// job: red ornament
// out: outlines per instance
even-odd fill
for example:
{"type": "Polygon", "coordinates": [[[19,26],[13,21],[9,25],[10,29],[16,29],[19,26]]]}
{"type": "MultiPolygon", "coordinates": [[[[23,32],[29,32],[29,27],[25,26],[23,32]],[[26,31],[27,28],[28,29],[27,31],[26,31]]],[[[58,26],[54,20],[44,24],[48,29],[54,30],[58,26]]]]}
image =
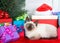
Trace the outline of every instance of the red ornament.
{"type": "Polygon", "coordinates": [[[4,12],[4,16],[5,14],[4,18],[9,18],[9,16],[8,12],[4,12]]]}
{"type": "Polygon", "coordinates": [[[0,10],[0,19],[4,18],[4,11],[0,10]]]}
{"type": "Polygon", "coordinates": [[[2,19],[4,17],[0,15],[0,19],[2,19]]]}

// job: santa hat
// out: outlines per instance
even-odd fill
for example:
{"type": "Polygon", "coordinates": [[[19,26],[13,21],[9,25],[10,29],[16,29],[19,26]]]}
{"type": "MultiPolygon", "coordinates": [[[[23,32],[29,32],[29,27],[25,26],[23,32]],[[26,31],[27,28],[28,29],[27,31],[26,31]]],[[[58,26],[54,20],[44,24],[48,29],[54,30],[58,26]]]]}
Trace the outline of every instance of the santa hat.
{"type": "Polygon", "coordinates": [[[46,11],[50,10],[51,12],[52,8],[52,7],[46,4],[42,4],[41,6],[36,9],[36,11],[46,11]]]}

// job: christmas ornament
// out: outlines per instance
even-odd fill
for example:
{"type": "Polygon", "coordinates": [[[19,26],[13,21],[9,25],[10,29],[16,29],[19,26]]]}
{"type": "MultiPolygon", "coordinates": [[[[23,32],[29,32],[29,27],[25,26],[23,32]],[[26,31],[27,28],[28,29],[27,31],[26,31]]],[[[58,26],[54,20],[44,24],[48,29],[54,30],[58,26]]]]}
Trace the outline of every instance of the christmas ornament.
{"type": "Polygon", "coordinates": [[[0,19],[4,18],[4,11],[0,10],[0,19]]]}
{"type": "Polygon", "coordinates": [[[0,19],[7,18],[9,18],[9,16],[8,12],[7,12],[0,10],[0,19]]]}
{"type": "Polygon", "coordinates": [[[4,12],[4,18],[9,18],[9,16],[8,12],[4,12]]]}
{"type": "Polygon", "coordinates": [[[0,0],[0,9],[4,9],[2,10],[9,12],[10,17],[13,17],[11,18],[15,20],[15,18],[19,16],[20,14],[20,16],[24,14],[22,13],[25,13],[25,9],[22,7],[25,7],[25,0],[17,0],[19,1],[15,0],[1,0],[3,1],[0,0]]]}

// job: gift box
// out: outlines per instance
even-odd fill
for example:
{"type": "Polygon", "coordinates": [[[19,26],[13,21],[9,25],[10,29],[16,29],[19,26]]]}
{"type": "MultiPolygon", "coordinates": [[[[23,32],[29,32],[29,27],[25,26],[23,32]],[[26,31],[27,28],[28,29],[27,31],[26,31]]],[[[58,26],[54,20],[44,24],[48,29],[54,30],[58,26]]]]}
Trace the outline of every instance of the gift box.
{"type": "Polygon", "coordinates": [[[19,36],[14,26],[12,25],[8,26],[1,26],[0,29],[2,32],[1,31],[2,35],[1,39],[3,42],[4,43],[11,41],[17,40],[19,37],[19,36]]]}
{"type": "Polygon", "coordinates": [[[13,24],[17,26],[17,31],[18,33],[22,31],[23,31],[24,26],[23,28],[24,24],[25,21],[24,20],[20,20],[18,21],[14,21],[13,24]]]}
{"type": "Polygon", "coordinates": [[[54,15],[48,16],[40,16],[32,15],[32,20],[33,22],[38,21],[38,24],[49,24],[54,26],[57,27],[57,24],[58,16],[54,15]]]}

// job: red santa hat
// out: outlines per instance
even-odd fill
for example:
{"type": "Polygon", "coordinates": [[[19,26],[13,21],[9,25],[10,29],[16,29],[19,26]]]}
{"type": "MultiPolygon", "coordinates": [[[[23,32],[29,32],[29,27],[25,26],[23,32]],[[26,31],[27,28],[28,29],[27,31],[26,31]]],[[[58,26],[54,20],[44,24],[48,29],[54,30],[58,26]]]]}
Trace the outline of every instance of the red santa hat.
{"type": "Polygon", "coordinates": [[[46,11],[50,10],[51,12],[52,8],[52,7],[46,4],[42,4],[41,6],[36,9],[36,11],[46,11]]]}

